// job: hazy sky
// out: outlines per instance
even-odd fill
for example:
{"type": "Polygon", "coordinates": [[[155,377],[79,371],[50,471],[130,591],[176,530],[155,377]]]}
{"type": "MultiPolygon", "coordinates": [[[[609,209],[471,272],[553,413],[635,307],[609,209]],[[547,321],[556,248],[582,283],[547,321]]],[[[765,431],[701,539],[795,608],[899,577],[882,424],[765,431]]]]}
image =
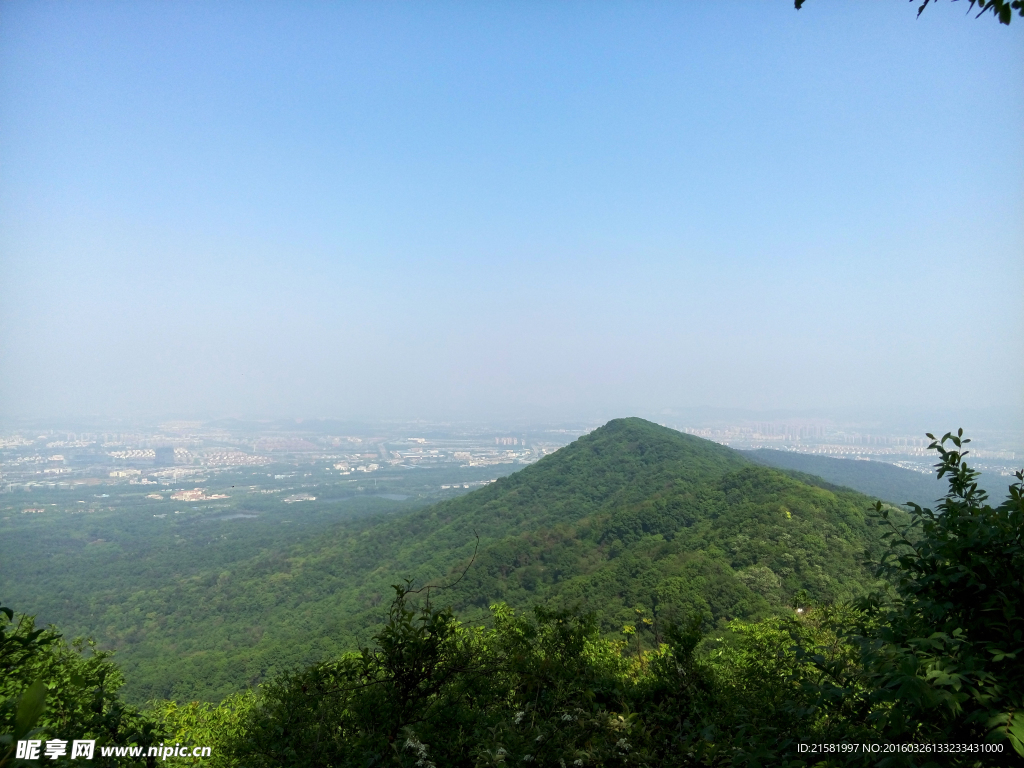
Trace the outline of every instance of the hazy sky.
{"type": "Polygon", "coordinates": [[[1020,407],[1024,391],[1024,19],[1007,26],[966,15],[967,3],[933,3],[921,17],[903,0],[778,2],[11,2],[0,7],[0,415],[290,415],[370,418],[648,412],[663,407],[829,408],[1020,407]]]}

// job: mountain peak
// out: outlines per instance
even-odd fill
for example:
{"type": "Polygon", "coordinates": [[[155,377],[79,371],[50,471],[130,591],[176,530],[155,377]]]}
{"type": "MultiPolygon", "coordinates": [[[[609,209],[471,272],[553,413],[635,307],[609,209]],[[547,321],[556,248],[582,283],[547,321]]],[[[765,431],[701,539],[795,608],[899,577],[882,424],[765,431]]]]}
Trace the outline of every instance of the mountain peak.
{"type": "Polygon", "coordinates": [[[532,465],[466,496],[441,503],[421,513],[422,517],[457,525],[471,524],[483,535],[509,535],[538,528],[573,522],[601,508],[638,501],[681,483],[695,483],[713,480],[750,464],[738,451],[635,417],[615,419],[532,465]]]}

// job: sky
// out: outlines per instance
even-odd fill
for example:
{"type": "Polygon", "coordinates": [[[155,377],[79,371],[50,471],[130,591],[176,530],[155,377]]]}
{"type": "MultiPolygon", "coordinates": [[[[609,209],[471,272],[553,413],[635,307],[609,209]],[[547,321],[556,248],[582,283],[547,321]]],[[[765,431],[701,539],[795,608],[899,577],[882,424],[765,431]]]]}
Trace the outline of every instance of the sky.
{"type": "Polygon", "coordinates": [[[1024,18],[1007,27],[967,13],[967,2],[935,2],[919,17],[910,2],[761,2],[529,2],[6,2],[0,4],[0,416],[443,418],[619,416],[677,408],[1022,410],[1024,379],[1024,18]]]}

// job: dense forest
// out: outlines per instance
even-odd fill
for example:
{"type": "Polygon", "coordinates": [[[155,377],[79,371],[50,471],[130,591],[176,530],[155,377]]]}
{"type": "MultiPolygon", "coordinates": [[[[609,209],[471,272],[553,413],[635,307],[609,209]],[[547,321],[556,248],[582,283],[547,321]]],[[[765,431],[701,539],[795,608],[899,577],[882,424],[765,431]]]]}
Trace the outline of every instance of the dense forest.
{"type": "Polygon", "coordinates": [[[1,752],[35,729],[42,738],[94,738],[108,744],[186,743],[213,746],[212,765],[600,765],[1010,765],[1024,757],[1024,614],[1024,511],[1020,475],[1002,503],[992,506],[964,461],[966,440],[952,434],[934,442],[947,495],[933,509],[875,504],[860,494],[753,463],[735,451],[637,419],[615,420],[536,464],[465,496],[397,515],[359,517],[348,526],[291,545],[290,555],[257,558],[226,576],[146,587],[127,605],[109,605],[106,616],[140,614],[124,643],[150,641],[154,657],[147,681],[126,699],[120,687],[143,667],[120,671],[105,652],[63,638],[8,609],[2,617],[1,752]],[[821,751],[824,744],[848,744],[844,753],[821,751]],[[181,626],[200,633],[190,647],[181,626]],[[169,680],[188,680],[184,695],[169,680]]]}
{"type": "MultiPolygon", "coordinates": [[[[128,681],[121,694],[137,705],[153,698],[214,701],[296,666],[313,663],[368,642],[385,616],[392,583],[401,577],[439,579],[470,557],[478,530],[490,574],[474,569],[452,604],[469,620],[487,620],[489,603],[501,599],[522,609],[543,598],[550,608],[565,604],[566,576],[577,574],[572,589],[584,589],[589,606],[606,617],[608,589],[585,585],[580,570],[602,579],[613,565],[626,585],[636,583],[626,568],[637,562],[665,591],[664,569],[681,566],[679,557],[664,559],[652,570],[643,551],[658,541],[654,530],[617,538],[633,553],[623,558],[614,537],[602,531],[603,543],[573,536],[598,530],[588,513],[597,507],[577,496],[573,513],[583,521],[558,530],[538,525],[529,536],[552,539],[541,552],[519,534],[507,536],[499,525],[494,537],[476,519],[485,515],[478,506],[488,494],[468,493],[448,532],[416,550],[406,531],[413,512],[457,494],[439,489],[456,479],[481,483],[501,474],[494,468],[446,469],[383,473],[366,489],[317,479],[316,501],[283,505],[275,493],[236,493],[233,484],[253,482],[249,477],[226,477],[217,489],[232,498],[188,507],[169,500],[152,501],[138,485],[104,498],[88,496],[81,512],[0,517],[0,593],[7,602],[59,626],[68,636],[91,635],[101,648],[114,650],[128,681]],[[367,569],[366,550],[371,547],[397,563],[367,569]]],[[[528,472],[522,479],[544,504],[560,504],[556,484],[568,473],[600,469],[607,482],[648,481],[619,461],[630,450],[623,444],[571,465],[563,455],[549,458],[543,473],[528,472]]],[[[876,462],[834,461],[849,477],[851,487],[895,503],[918,498],[903,492],[918,479],[940,486],[937,480],[876,462]]],[[[788,471],[762,475],[810,497],[829,499],[812,489],[826,490],[858,516],[870,501],[841,487],[829,471],[823,479],[788,471]]],[[[718,537],[724,552],[703,551],[718,562],[736,546],[751,546],[742,531],[734,542],[725,519],[699,530],[674,533],[670,516],[660,536],[687,550],[702,536],[718,537]]],[[[786,594],[771,588],[776,578],[760,570],[744,571],[741,557],[726,563],[725,580],[738,565],[741,586],[757,585],[757,574],[767,578],[769,606],[786,594]]],[[[856,545],[852,581],[839,572],[841,562],[816,562],[826,573],[853,587],[871,574],[861,568],[856,545]]],[[[686,438],[694,451],[714,450],[719,460],[727,456],[734,467],[752,467],[747,457],[695,438],[686,438]]],[[[670,455],[680,434],[651,425],[644,444],[667,440],[658,450],[670,455]]],[[[618,631],[638,598],[627,595],[617,617],[604,620],[607,631],[618,631]]],[[[746,617],[723,609],[727,591],[711,599],[707,609],[715,616],[746,617]]],[[[690,468],[678,465],[663,470],[688,483],[690,468]]],[[[790,535],[808,523],[799,518],[773,533],[790,535]]],[[[39,506],[68,504],[57,494],[36,500],[39,506]]],[[[763,607],[756,589],[739,595],[763,607]]],[[[653,485],[640,491],[665,497],[671,495],[653,485]]],[[[780,578],[790,566],[781,561],[771,567],[780,578]]],[[[784,537],[786,557],[801,555],[784,537]]],[[[657,610],[677,611],[676,596],[657,610]]],[[[646,584],[643,603],[659,599],[646,584]]],[[[501,504],[516,505],[518,492],[512,492],[501,504]]],[[[823,531],[831,545],[840,543],[833,532],[823,531]]],[[[720,490],[705,488],[702,503],[720,490]]],[[[516,514],[537,515],[537,509],[522,508],[516,514]]],[[[269,488],[296,482],[290,478],[269,488]]],[[[690,562],[687,574],[701,564],[690,562]]]]}

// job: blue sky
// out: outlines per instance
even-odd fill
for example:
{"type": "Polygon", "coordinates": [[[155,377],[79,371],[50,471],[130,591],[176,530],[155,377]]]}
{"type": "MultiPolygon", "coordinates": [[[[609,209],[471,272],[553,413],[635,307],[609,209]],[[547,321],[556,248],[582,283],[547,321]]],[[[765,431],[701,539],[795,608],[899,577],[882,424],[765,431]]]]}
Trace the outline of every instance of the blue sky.
{"type": "Polygon", "coordinates": [[[780,2],[175,2],[5,2],[0,11],[0,416],[281,415],[365,418],[622,415],[683,407],[861,409],[1020,407],[1024,396],[1024,26],[965,15],[967,3],[938,2],[916,19],[916,4],[811,1],[799,12],[780,2]]]}

